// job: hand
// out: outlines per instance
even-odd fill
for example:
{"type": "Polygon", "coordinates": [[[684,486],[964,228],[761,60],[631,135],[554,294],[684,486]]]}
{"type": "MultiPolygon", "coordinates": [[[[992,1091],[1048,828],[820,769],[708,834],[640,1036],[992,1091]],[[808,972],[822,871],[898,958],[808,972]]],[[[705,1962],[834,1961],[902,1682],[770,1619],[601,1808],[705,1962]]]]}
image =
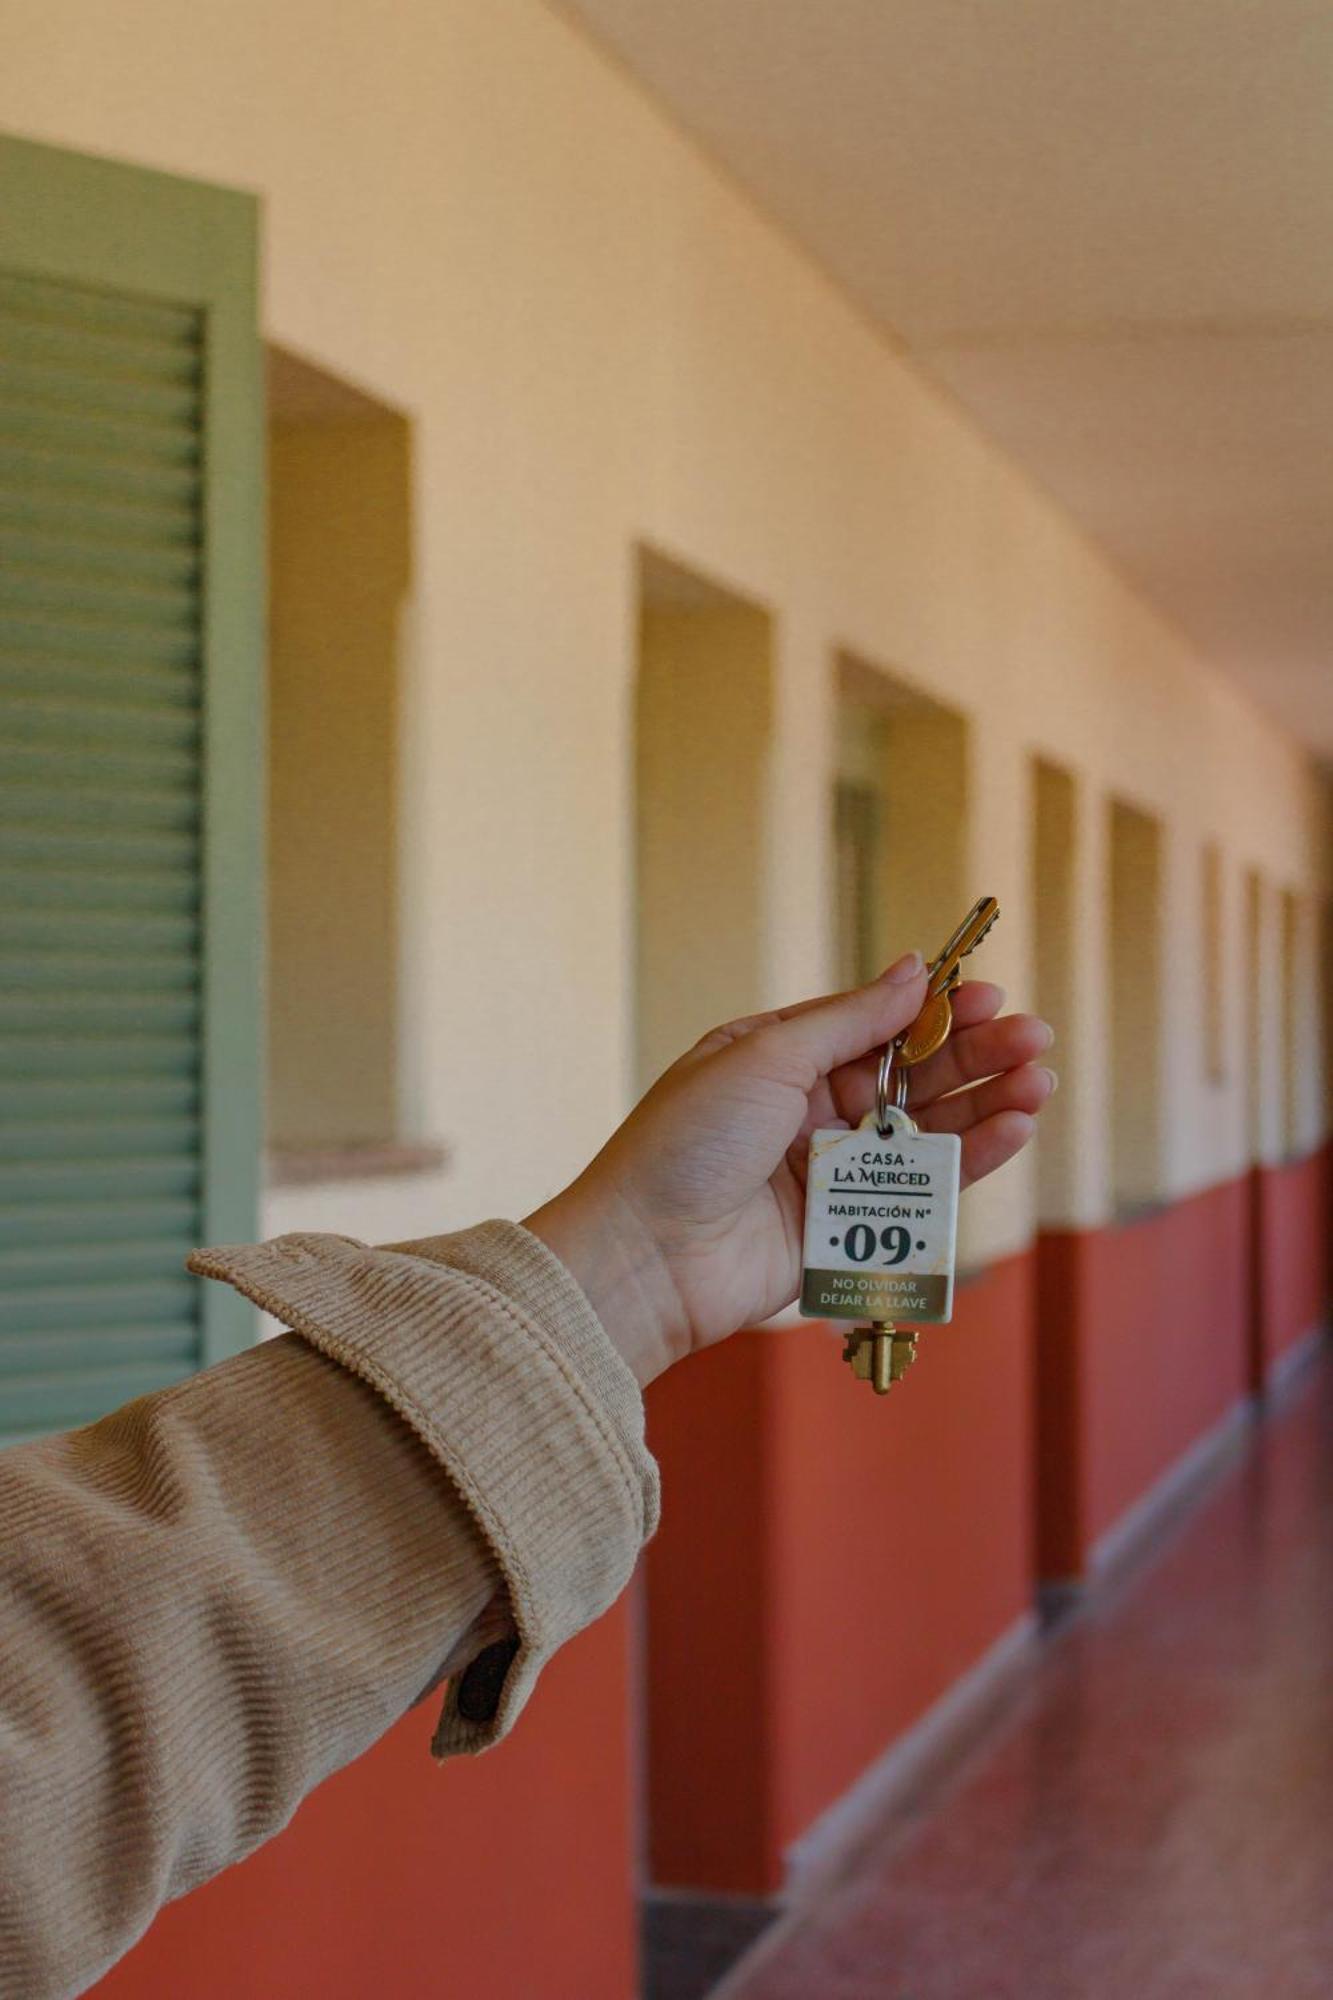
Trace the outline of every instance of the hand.
{"type": "MultiPolygon", "coordinates": [[[[662,1076],[579,1179],[526,1223],[573,1270],[611,1337],[644,1385],[678,1359],[776,1313],[796,1298],[801,1274],[806,1160],[810,1135],[818,1127],[854,1126],[873,1105],[879,1051],[921,1011],[927,979],[915,952],[865,988],[728,1024],[711,1032],[662,1076]]],[[[1035,1131],[1035,1116],[1055,1087],[1055,1074],[1033,1062],[1052,1044],[1050,1027],[1028,1014],[998,1017],[1004,995],[996,985],[968,981],[953,995],[954,1032],[940,1052],[910,1072],[909,1107],[923,1130],[960,1133],[964,1187],[1019,1153],[1035,1131]]]]}

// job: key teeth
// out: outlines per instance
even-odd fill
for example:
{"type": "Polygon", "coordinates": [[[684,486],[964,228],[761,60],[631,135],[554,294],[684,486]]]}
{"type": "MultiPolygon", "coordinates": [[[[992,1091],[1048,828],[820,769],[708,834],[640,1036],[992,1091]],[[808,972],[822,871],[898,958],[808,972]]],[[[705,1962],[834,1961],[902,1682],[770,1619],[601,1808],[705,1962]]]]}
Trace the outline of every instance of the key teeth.
{"type": "Polygon", "coordinates": [[[891,1381],[896,1382],[902,1379],[915,1360],[917,1353],[917,1335],[915,1331],[904,1331],[895,1335],[892,1345],[891,1381]]]}
{"type": "Polygon", "coordinates": [[[898,1329],[887,1323],[862,1330],[849,1330],[846,1334],[842,1357],[858,1380],[868,1381],[877,1395],[886,1395],[893,1385],[902,1379],[916,1358],[918,1334],[916,1330],[898,1329]]]}
{"type": "Polygon", "coordinates": [[[867,1333],[863,1334],[850,1330],[847,1335],[842,1359],[851,1367],[855,1380],[870,1380],[873,1356],[873,1336],[867,1333]]]}

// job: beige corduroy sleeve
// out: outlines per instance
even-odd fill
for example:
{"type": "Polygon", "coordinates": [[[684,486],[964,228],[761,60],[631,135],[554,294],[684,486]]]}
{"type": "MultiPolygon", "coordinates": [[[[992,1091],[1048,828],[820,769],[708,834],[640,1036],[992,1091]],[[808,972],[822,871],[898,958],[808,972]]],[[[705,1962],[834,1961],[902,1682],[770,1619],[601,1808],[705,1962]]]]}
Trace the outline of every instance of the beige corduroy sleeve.
{"type": "Polygon", "coordinates": [[[448,1668],[453,1671],[433,1745],[438,1754],[483,1749],[511,1726],[549,1653],[613,1602],[657,1519],[657,1485],[637,1386],[569,1273],[534,1235],[505,1222],[385,1250],[319,1234],[197,1254],[192,1268],[235,1285],[294,1331],[80,1431],[0,1452],[0,1993],[47,2000],[80,1992],[141,1934],[159,1906],[245,1854],[281,1828],[310,1787],[363,1750],[448,1668]]]}

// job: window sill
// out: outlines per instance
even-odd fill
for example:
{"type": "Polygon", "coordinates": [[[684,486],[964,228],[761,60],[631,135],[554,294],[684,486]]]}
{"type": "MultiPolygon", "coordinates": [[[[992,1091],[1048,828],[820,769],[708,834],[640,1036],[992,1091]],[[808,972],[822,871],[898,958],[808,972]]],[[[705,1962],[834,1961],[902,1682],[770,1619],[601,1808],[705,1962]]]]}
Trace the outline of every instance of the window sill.
{"type": "Polygon", "coordinates": [[[443,1145],[386,1141],[322,1146],[272,1148],[267,1157],[266,1185],[271,1189],[304,1187],[417,1176],[438,1172],[449,1165],[449,1151],[443,1145]]]}

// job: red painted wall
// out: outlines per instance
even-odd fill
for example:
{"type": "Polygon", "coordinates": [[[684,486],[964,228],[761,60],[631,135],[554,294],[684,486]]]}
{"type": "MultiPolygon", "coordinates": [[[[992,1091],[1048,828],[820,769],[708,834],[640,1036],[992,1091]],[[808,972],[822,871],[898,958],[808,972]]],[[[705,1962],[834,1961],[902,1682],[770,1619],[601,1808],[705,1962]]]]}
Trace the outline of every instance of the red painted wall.
{"type": "Polygon", "coordinates": [[[1091,1547],[1195,1442],[1224,1417],[1247,1392],[1249,1221],[1243,1180],[1224,1183],[1138,1221],[1084,1234],[1077,1299],[1083,1399],[1085,1549],[1091,1547]]]}
{"type": "Polygon", "coordinates": [[[788,1844],[1025,1611],[1031,1595],[1029,1361],[1031,1258],[1012,1258],[960,1291],[954,1324],[922,1332],[919,1357],[907,1380],[883,1400],[850,1378],[835,1332],[815,1325],[747,1335],[674,1371],[650,1392],[649,1436],[664,1471],[663,1529],[648,1556],[648,1807],[655,1881],[757,1893],[779,1885],[788,1844]]]}
{"type": "Polygon", "coordinates": [[[1256,1213],[1263,1240],[1260,1270],[1257,1334],[1259,1385],[1280,1358],[1324,1319],[1330,1292],[1330,1222],[1333,1218],[1333,1154],[1327,1145],[1304,1159],[1256,1171],[1256,1213]]]}
{"type": "Polygon", "coordinates": [[[1030,1353],[1033,1258],[1009,1257],[960,1290],[953,1323],[921,1332],[917,1359],[905,1381],[882,1400],[851,1379],[836,1341],[819,1328],[785,1341],[777,1384],[773,1511],[779,1559],[772,1622],[775,1773],[773,1860],[1028,1610],[1032,1599],[1030,1353]]]}
{"type": "Polygon", "coordinates": [[[554,1660],[509,1740],[485,1757],[436,1766],[427,1754],[435,1702],[417,1708],[368,1754],[317,1789],[284,1832],[241,1865],[164,1910],[145,1939],[93,1990],[100,2000],[365,2000],[377,1994],[402,2000],[495,1994],[510,2000],[624,2000],[636,1990],[626,1611],[619,1606],[554,1660]]]}
{"type": "Polygon", "coordinates": [[[1224,1416],[1248,1388],[1250,1209],[1244,1180],[1235,1180],[1136,1220],[1101,1230],[1043,1232],[1038,1244],[1038,1551],[1040,1572],[1049,1579],[1082,1575],[1096,1542],[1194,1442],[1224,1416]]]}
{"type": "Polygon", "coordinates": [[[1038,1562],[1044,1578],[1075,1577],[1083,1573],[1095,1543],[1182,1455],[1248,1393],[1277,1358],[1322,1319],[1328,1296],[1329,1152],[1325,1149],[1304,1161],[1228,1181],[1139,1220],[1103,1230],[1042,1232],[1038,1246],[1037,1386],[1038,1562]]]}

